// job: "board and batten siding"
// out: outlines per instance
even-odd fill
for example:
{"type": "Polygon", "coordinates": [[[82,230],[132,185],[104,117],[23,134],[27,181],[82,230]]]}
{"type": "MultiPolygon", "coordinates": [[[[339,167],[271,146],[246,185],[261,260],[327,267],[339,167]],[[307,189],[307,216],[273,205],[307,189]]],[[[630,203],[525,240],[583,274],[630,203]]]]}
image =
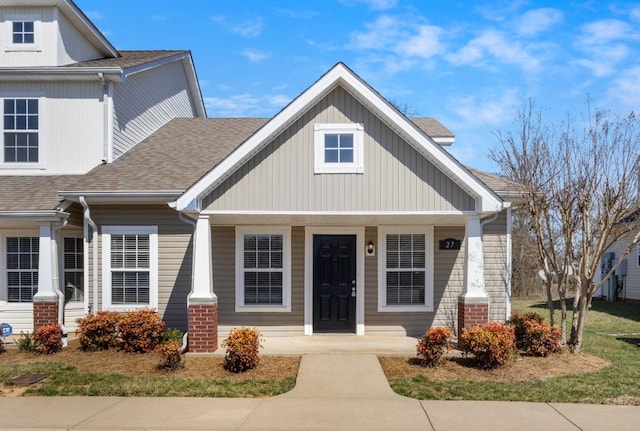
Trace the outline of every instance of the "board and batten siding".
{"type": "Polygon", "coordinates": [[[195,117],[195,110],[188,89],[186,74],[182,61],[174,61],[169,63],[128,76],[126,83],[115,84],[113,98],[114,110],[113,157],[116,158],[153,133],[170,120],[177,117],[195,117]]]}
{"type": "Polygon", "coordinates": [[[39,140],[41,169],[0,169],[0,175],[75,174],[83,174],[99,164],[103,156],[104,130],[104,106],[101,100],[103,92],[102,86],[97,83],[76,83],[57,82],[53,83],[35,82],[5,82],[0,88],[0,98],[30,97],[39,98],[39,140]]]}
{"type": "Polygon", "coordinates": [[[72,23],[61,13],[58,16],[57,58],[57,64],[62,65],[102,58],[102,54],[97,49],[91,45],[72,23]]]}
{"type": "MultiPolygon", "coordinates": [[[[102,230],[104,226],[157,226],[158,230],[158,311],[161,315],[168,328],[177,328],[183,331],[187,331],[187,298],[191,290],[192,254],[192,239],[193,227],[179,219],[177,213],[165,205],[142,205],[136,206],[112,205],[90,205],[92,219],[97,223],[100,233],[98,241],[98,262],[99,266],[98,281],[100,287],[99,294],[99,309],[102,309],[102,230]]],[[[93,303],[92,269],[89,275],[89,304],[93,303]]],[[[92,264],[92,245],[89,244],[89,263],[92,264]]]]}
{"type": "Polygon", "coordinates": [[[313,212],[338,211],[357,212],[404,211],[429,211],[454,212],[474,210],[475,202],[473,198],[427,160],[372,113],[341,87],[337,87],[203,199],[203,207],[208,210],[241,211],[308,211],[313,212]],[[364,174],[314,174],[314,127],[315,123],[364,123],[364,174]]]}
{"type": "Polygon", "coordinates": [[[239,327],[257,327],[264,336],[304,335],[304,274],[305,234],[304,227],[291,227],[291,312],[235,312],[235,227],[213,226],[212,231],[213,275],[214,291],[218,299],[218,332],[220,341],[227,337],[231,329],[239,327]]]}

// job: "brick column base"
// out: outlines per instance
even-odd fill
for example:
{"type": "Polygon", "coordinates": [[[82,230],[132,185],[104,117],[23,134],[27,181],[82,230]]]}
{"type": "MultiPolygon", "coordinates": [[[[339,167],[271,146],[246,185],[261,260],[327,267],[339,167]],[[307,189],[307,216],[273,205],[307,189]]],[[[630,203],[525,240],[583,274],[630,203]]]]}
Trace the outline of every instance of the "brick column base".
{"type": "Polygon", "coordinates": [[[34,329],[43,326],[58,323],[58,302],[49,302],[47,301],[41,302],[33,301],[33,325],[34,329]]]}
{"type": "Polygon", "coordinates": [[[218,311],[217,304],[195,303],[188,306],[188,351],[191,353],[211,353],[216,351],[218,346],[218,311]]]}
{"type": "Polygon", "coordinates": [[[461,333],[463,328],[470,328],[474,326],[482,325],[489,322],[489,302],[488,298],[469,298],[459,297],[458,304],[458,333],[461,333]]]}

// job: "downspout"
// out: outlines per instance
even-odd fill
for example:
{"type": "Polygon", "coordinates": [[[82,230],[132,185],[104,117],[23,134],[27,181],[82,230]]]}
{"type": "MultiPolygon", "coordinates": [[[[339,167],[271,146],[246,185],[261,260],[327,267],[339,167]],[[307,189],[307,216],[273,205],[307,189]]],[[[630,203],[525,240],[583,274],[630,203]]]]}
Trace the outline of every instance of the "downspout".
{"type": "MultiPolygon", "coordinates": [[[[181,221],[191,225],[193,228],[192,239],[193,237],[193,243],[192,247],[195,251],[196,234],[195,236],[196,225],[196,221],[187,216],[182,212],[178,210],[178,216],[181,221]]],[[[188,332],[187,330],[183,336],[183,343],[181,349],[182,353],[186,351],[188,346],[188,332]]],[[[193,279],[194,275],[195,265],[194,259],[192,259],[191,280],[191,288],[193,288],[193,279]]]]}
{"type": "Polygon", "coordinates": [[[65,219],[59,225],[52,227],[51,241],[52,259],[54,261],[53,270],[53,289],[58,297],[58,323],[61,329],[62,335],[62,347],[68,347],[68,338],[67,336],[68,332],[64,325],[64,303],[65,299],[64,294],[60,289],[59,284],[59,261],[58,256],[57,235],[58,231],[66,226],[69,220],[65,219]]]}
{"type": "MultiPolygon", "coordinates": [[[[93,254],[93,310],[89,310],[89,312],[93,311],[94,315],[98,309],[98,240],[97,242],[98,229],[96,223],[91,219],[89,207],[84,197],[85,196],[79,196],[79,201],[84,210],[84,220],[91,226],[92,230],[93,254]]],[[[88,237],[84,239],[88,242],[88,237]]]]}

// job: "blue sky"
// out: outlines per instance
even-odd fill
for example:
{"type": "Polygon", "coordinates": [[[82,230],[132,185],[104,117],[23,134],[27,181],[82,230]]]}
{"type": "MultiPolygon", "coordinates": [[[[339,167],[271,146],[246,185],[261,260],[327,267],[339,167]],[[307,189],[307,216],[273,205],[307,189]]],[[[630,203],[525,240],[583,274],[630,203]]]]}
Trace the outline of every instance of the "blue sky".
{"type": "Polygon", "coordinates": [[[588,110],[585,101],[588,94],[594,107],[621,113],[640,112],[640,3],[620,1],[537,1],[331,0],[261,1],[159,0],[75,0],[117,49],[191,49],[209,117],[271,117],[336,63],[341,60],[389,100],[406,107],[417,116],[435,117],[456,134],[456,142],[449,150],[465,164],[491,172],[497,169],[487,155],[496,142],[494,130],[513,130],[516,112],[528,98],[534,99],[550,121],[560,121],[568,111],[580,121],[588,110]]]}

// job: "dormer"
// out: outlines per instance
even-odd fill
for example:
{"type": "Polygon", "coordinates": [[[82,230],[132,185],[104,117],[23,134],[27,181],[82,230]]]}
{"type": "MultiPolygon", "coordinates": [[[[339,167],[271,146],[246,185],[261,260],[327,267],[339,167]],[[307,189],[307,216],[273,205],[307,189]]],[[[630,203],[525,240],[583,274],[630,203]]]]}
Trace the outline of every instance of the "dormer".
{"type": "Polygon", "coordinates": [[[118,57],[117,51],[74,3],[70,0],[0,0],[0,64],[4,67],[56,67],[89,60],[118,57]]]}

